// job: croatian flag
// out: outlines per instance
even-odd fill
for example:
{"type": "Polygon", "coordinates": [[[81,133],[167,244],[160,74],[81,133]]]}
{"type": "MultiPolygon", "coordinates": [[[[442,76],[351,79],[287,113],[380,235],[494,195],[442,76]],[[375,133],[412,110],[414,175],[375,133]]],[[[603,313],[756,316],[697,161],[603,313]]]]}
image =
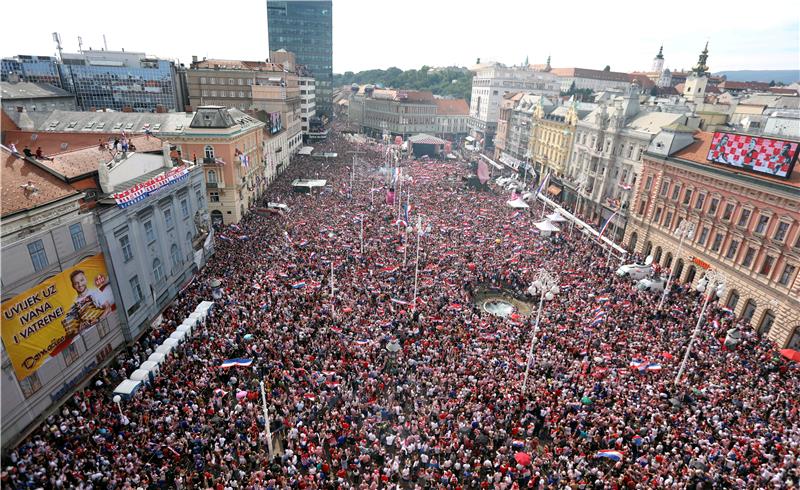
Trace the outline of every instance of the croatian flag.
{"type": "Polygon", "coordinates": [[[592,311],[592,315],[597,316],[598,314],[605,313],[605,311],[602,306],[598,306],[597,308],[592,311]]]}
{"type": "Polygon", "coordinates": [[[663,367],[659,364],[657,363],[650,363],[646,366],[646,370],[649,371],[660,371],[662,368],[663,367]]]}
{"type": "Polygon", "coordinates": [[[734,313],[734,311],[730,308],[728,307],[724,307],[720,309],[722,310],[722,311],[731,315],[735,314],[734,313]]]}
{"type": "Polygon", "coordinates": [[[600,317],[596,317],[591,323],[590,326],[594,327],[604,323],[604,318],[600,317]]]}
{"type": "Polygon", "coordinates": [[[243,367],[248,367],[253,363],[252,359],[240,358],[233,358],[235,359],[230,359],[223,362],[220,366],[222,368],[227,368],[236,366],[243,367]]]}
{"type": "Polygon", "coordinates": [[[403,227],[407,227],[408,225],[408,224],[405,220],[401,219],[397,219],[394,224],[397,225],[402,225],[403,227]]]}
{"type": "Polygon", "coordinates": [[[302,281],[292,284],[292,289],[300,289],[305,287],[306,285],[307,284],[303,281],[302,281]]]}
{"type": "Polygon", "coordinates": [[[610,298],[607,296],[600,296],[596,298],[596,301],[599,303],[604,303],[608,302],[610,298]]]}
{"type": "Polygon", "coordinates": [[[640,371],[644,371],[647,367],[649,363],[647,361],[639,359],[634,359],[630,361],[629,366],[630,368],[639,370],[640,371]]]}
{"type": "Polygon", "coordinates": [[[538,194],[543,192],[549,182],[550,177],[550,173],[548,172],[542,180],[539,187],[536,192],[538,194]]]}
{"type": "Polygon", "coordinates": [[[396,272],[399,268],[399,266],[388,266],[381,269],[382,272],[391,273],[396,272]]]}
{"type": "Polygon", "coordinates": [[[391,302],[398,304],[405,305],[409,305],[410,303],[410,302],[402,300],[398,298],[391,298],[391,302]]]}
{"type": "Polygon", "coordinates": [[[599,239],[601,238],[608,227],[610,223],[617,214],[619,210],[617,210],[606,220],[601,229],[598,238],[599,239]]]}
{"type": "Polygon", "coordinates": [[[619,185],[622,189],[627,190],[631,190],[632,186],[629,184],[628,184],[621,182],[619,185]]]}
{"type": "Polygon", "coordinates": [[[632,438],[633,445],[634,444],[638,446],[639,446],[643,445],[644,441],[642,437],[637,435],[632,438]]]}
{"type": "Polygon", "coordinates": [[[623,453],[615,450],[602,450],[595,453],[595,458],[605,458],[610,459],[614,461],[620,461],[623,457],[623,453]]]}
{"type": "Polygon", "coordinates": [[[360,339],[355,341],[356,344],[364,346],[369,345],[369,341],[367,340],[360,339]]]}

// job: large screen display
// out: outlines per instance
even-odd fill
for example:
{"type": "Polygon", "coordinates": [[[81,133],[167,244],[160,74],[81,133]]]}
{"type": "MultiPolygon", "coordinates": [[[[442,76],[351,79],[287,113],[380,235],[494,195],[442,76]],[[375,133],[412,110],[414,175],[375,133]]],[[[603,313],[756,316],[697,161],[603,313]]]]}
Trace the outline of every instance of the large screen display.
{"type": "Polygon", "coordinates": [[[753,172],[784,178],[790,177],[797,157],[798,143],[789,141],[738,134],[715,132],[707,158],[710,161],[753,172]]]}
{"type": "Polygon", "coordinates": [[[281,114],[280,112],[271,112],[268,116],[269,125],[270,133],[275,134],[282,130],[281,114]]]}

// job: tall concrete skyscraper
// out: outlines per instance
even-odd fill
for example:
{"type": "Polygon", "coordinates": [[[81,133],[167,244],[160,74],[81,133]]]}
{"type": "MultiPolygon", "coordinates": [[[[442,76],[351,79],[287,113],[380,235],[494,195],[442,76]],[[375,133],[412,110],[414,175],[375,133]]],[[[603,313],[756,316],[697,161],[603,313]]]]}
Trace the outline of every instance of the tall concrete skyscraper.
{"type": "Polygon", "coordinates": [[[323,114],[331,118],[332,111],[332,0],[308,1],[281,1],[267,0],[269,48],[272,52],[282,49],[295,53],[297,63],[307,66],[316,80],[316,114],[323,114]]]}

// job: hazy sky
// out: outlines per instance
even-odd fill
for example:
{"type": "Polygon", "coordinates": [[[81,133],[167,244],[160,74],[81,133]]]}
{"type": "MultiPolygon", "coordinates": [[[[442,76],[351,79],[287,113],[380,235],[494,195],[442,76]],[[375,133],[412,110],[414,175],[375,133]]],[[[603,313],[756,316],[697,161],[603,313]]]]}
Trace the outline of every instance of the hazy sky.
{"type": "MultiPolygon", "coordinates": [[[[695,0],[676,0],[668,3],[634,1],[586,2],[543,2],[528,0],[459,1],[455,0],[401,0],[397,2],[333,0],[334,73],[395,66],[405,69],[423,66],[470,65],[478,58],[519,65],[528,55],[531,63],[544,63],[549,53],[554,67],[580,67],[602,69],[606,64],[619,71],[648,70],[659,45],[663,43],[667,68],[691,68],[707,39],[710,51],[709,64],[711,71],[738,69],[800,69],[800,11],[795,0],[774,0],[759,6],[751,2],[708,3],[695,0]]],[[[101,49],[105,33],[109,49],[139,51],[188,63],[192,55],[221,58],[260,59],[267,58],[267,27],[266,0],[193,1],[141,0],[131,3],[85,0],[78,1],[3,1],[2,12],[6,21],[0,31],[0,56],[21,54],[50,55],[56,53],[51,32],[59,31],[65,52],[77,52],[79,35],[83,38],[83,48],[101,49]]]]}

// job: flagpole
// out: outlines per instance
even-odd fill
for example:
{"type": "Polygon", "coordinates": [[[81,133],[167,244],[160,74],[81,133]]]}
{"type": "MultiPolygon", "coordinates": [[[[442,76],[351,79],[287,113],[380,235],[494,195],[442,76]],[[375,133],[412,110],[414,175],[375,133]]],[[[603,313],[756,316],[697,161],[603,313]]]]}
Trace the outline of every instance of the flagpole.
{"type": "Polygon", "coordinates": [[[417,228],[417,239],[416,256],[415,263],[414,286],[414,293],[412,309],[414,312],[416,308],[416,302],[418,291],[418,278],[419,266],[420,244],[420,238],[422,230],[422,217],[418,215],[417,228]]]}
{"type": "Polygon", "coordinates": [[[331,299],[331,307],[332,317],[336,318],[335,317],[335,307],[334,284],[334,260],[331,256],[331,273],[330,277],[331,299]]]}
{"type": "Polygon", "coordinates": [[[360,219],[360,249],[362,256],[364,253],[364,216],[362,215],[360,219]]]}
{"type": "Polygon", "coordinates": [[[264,383],[261,379],[260,385],[265,424],[269,455],[271,461],[274,455],[269,415],[266,400],[264,383]]]}

